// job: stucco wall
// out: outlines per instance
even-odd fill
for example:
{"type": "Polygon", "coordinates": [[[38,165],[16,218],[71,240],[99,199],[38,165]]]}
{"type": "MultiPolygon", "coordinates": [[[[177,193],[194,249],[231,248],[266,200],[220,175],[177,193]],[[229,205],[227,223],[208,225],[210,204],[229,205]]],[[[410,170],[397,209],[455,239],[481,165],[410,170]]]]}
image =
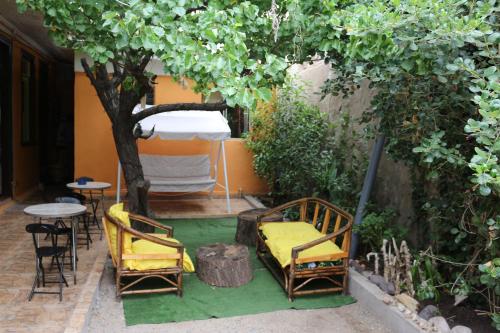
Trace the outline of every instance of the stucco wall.
{"type": "MultiPolygon", "coordinates": [[[[112,187],[106,194],[115,194],[116,184],[117,163],[118,159],[111,131],[111,124],[101,105],[94,89],[83,72],[75,72],[75,178],[84,175],[102,181],[111,183],[112,187]]],[[[245,147],[244,142],[239,139],[231,139],[226,142],[226,152],[228,168],[228,181],[231,194],[247,193],[252,194],[258,194],[267,192],[265,183],[254,174],[252,166],[252,155],[245,147]]],[[[138,140],[140,153],[167,155],[190,155],[210,152],[210,143],[203,141],[163,141],[159,139],[151,140],[138,140]]],[[[189,89],[189,81],[187,87],[183,87],[166,76],[159,76],[155,88],[155,104],[185,102],[200,102],[202,97],[189,89]]],[[[219,172],[218,177],[219,182],[223,184],[222,160],[218,168],[219,172]]],[[[224,190],[220,187],[216,187],[215,194],[222,194],[224,190]]],[[[212,152],[215,156],[217,150],[214,144],[212,152]]]]}
{"type": "MultiPolygon", "coordinates": [[[[349,111],[353,119],[359,118],[364,111],[368,109],[375,92],[368,87],[368,82],[364,82],[359,89],[353,95],[346,99],[336,96],[330,95],[321,100],[321,87],[326,79],[334,75],[329,66],[321,62],[318,62],[311,65],[307,64],[303,65],[295,65],[291,67],[290,72],[300,81],[304,84],[305,90],[305,94],[310,102],[316,105],[323,111],[328,113],[331,119],[335,119],[339,114],[339,110],[349,111]]],[[[372,194],[371,200],[375,202],[382,208],[388,207],[393,209],[399,213],[398,223],[408,226],[414,214],[414,210],[411,197],[412,188],[410,175],[408,167],[401,163],[397,163],[392,160],[384,153],[380,162],[376,180],[372,194]]],[[[373,142],[358,142],[370,153],[373,142]]],[[[353,127],[358,130],[362,130],[362,126],[357,124],[353,127]]]]}

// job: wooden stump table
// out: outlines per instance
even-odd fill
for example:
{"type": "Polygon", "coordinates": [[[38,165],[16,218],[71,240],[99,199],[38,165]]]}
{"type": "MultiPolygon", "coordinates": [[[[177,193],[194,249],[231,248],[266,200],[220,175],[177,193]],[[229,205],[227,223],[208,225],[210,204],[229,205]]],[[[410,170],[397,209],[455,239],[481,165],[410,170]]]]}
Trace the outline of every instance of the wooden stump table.
{"type": "MultiPolygon", "coordinates": [[[[237,221],[237,229],[235,237],[236,242],[250,246],[255,246],[257,234],[256,233],[256,224],[257,216],[263,213],[269,209],[266,208],[258,208],[244,211],[238,214],[237,221]]],[[[283,217],[281,213],[275,213],[266,217],[261,221],[269,222],[273,222],[282,221],[283,217]]]]}
{"type": "Polygon", "coordinates": [[[248,248],[243,245],[232,245],[216,243],[198,248],[196,255],[196,273],[199,279],[210,285],[221,287],[239,287],[249,282],[253,278],[248,248]]]}

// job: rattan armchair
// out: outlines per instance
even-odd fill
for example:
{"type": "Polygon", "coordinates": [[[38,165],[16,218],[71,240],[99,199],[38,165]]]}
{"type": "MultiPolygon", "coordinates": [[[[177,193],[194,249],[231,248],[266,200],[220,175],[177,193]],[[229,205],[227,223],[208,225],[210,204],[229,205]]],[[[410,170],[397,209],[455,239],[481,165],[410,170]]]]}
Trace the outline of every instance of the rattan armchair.
{"type": "Polygon", "coordinates": [[[146,217],[130,213],[129,217],[131,221],[141,222],[162,230],[166,234],[149,234],[143,233],[127,225],[118,219],[112,217],[106,211],[103,221],[104,228],[113,263],[116,270],[116,293],[117,297],[128,294],[161,293],[176,292],[178,296],[182,296],[182,279],[184,255],[184,248],[183,244],[172,241],[173,231],[171,227],[163,225],[146,217]],[[139,289],[131,288],[146,280],[155,279],[162,280],[162,286],[158,288],[151,288],[139,289]],[[137,251],[135,244],[139,241],[152,243],[155,248],[165,249],[167,251],[137,251]],[[145,270],[144,263],[154,263],[153,268],[145,270]],[[134,244],[130,248],[124,245],[128,242],[134,244]],[[135,270],[133,263],[141,268],[135,270]]]}
{"type": "Polygon", "coordinates": [[[316,198],[303,198],[282,205],[269,210],[257,217],[257,254],[259,258],[269,269],[282,286],[291,302],[295,296],[324,293],[331,293],[341,291],[346,294],[348,290],[348,263],[353,219],[351,215],[327,201],[316,198]],[[304,228],[314,234],[307,241],[301,242],[301,234],[295,235],[292,243],[288,238],[291,230],[301,222],[304,228]],[[261,222],[263,218],[277,212],[282,212],[287,219],[298,222],[261,222]],[[289,261],[285,262],[278,260],[279,256],[283,257],[283,248],[276,250],[276,241],[281,241],[288,245],[293,244],[291,248],[287,248],[289,261]],[[276,232],[274,237],[266,234],[264,225],[274,223],[273,227],[276,232]],[[312,249],[316,246],[323,246],[323,252],[318,255],[307,255],[318,248],[312,249]],[[330,253],[328,249],[333,249],[330,253]]]}

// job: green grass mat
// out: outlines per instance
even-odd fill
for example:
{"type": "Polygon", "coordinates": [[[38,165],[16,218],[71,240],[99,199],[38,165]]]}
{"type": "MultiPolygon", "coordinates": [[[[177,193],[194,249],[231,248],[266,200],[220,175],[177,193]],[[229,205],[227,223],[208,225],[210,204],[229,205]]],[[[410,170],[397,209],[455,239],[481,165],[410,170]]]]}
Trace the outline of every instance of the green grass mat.
{"type": "MultiPolygon", "coordinates": [[[[250,248],[254,273],[252,281],[246,285],[236,288],[219,288],[210,286],[200,281],[195,274],[184,274],[184,290],[183,297],[179,298],[174,294],[167,294],[135,295],[123,296],[123,307],[127,325],[162,323],[225,317],[260,313],[288,309],[309,309],[335,307],[353,303],[354,299],[350,296],[336,295],[322,295],[296,298],[294,302],[289,302],[287,297],[280,285],[256,257],[254,248],[250,248]]],[[[196,248],[208,244],[217,242],[234,243],[234,238],[236,227],[236,219],[232,218],[224,219],[201,219],[171,220],[161,221],[166,224],[174,226],[174,237],[184,243],[190,256],[194,259],[196,248]]]]}

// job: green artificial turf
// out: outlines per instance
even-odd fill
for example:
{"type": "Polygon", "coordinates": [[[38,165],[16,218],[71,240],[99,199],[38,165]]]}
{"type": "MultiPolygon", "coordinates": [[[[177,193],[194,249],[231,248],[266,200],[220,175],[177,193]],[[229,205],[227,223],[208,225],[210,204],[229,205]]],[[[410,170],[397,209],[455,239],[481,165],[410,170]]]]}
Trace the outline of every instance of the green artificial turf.
{"type": "MultiPolygon", "coordinates": [[[[254,276],[251,282],[238,288],[221,288],[209,286],[198,279],[195,273],[184,275],[183,297],[179,298],[174,294],[156,294],[123,296],[123,307],[127,325],[161,323],[226,317],[260,313],[288,309],[309,309],[335,307],[353,303],[354,299],[350,296],[338,295],[321,295],[296,298],[294,302],[289,302],[287,297],[280,285],[256,257],[254,248],[250,248],[254,276]]],[[[196,249],[200,246],[216,242],[233,243],[236,229],[236,219],[232,218],[220,219],[200,219],[166,220],[161,222],[174,227],[174,236],[185,245],[190,256],[194,260],[196,249]]]]}

